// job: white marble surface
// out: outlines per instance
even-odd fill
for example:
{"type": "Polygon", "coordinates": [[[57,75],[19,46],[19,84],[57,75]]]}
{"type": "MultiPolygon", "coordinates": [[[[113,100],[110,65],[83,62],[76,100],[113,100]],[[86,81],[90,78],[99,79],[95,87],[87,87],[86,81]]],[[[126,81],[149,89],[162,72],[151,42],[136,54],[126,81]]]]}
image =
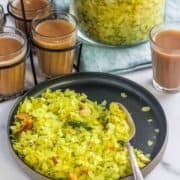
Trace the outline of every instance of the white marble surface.
{"type": "MultiPolygon", "coordinates": [[[[169,136],[167,149],[164,156],[162,160],[156,168],[146,178],[146,180],[180,180],[180,140],[179,142],[180,134],[180,93],[176,94],[165,94],[155,91],[152,86],[151,81],[152,74],[150,69],[145,70],[124,75],[126,77],[134,81],[143,86],[151,92],[159,101],[163,107],[167,117],[169,126],[169,136]]],[[[18,166],[13,159],[9,151],[7,140],[7,136],[6,132],[8,115],[11,108],[15,102],[15,100],[7,102],[0,104],[0,180],[30,180],[31,178],[26,175],[18,166]]],[[[0,3],[6,4],[7,0],[1,0],[0,3]]]]}
{"type": "MultiPolygon", "coordinates": [[[[143,86],[156,96],[159,101],[163,107],[167,117],[169,126],[169,137],[167,149],[163,158],[161,162],[146,178],[146,180],[180,180],[180,143],[179,139],[180,135],[180,93],[176,94],[164,94],[157,91],[153,89],[151,82],[151,69],[147,69],[149,70],[145,70],[128,74],[124,76],[134,81],[143,86]]],[[[15,100],[0,104],[0,180],[30,180],[30,178],[24,174],[24,172],[17,166],[15,162],[12,158],[8,148],[6,131],[7,121],[8,115],[11,108],[15,101],[15,100]]]]}

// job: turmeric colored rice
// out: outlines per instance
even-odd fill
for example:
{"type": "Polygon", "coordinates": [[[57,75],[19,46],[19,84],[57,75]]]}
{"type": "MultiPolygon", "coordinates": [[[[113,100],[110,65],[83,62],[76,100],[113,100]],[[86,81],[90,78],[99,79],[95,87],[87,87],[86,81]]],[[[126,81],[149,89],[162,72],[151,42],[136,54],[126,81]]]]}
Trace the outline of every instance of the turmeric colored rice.
{"type": "MultiPolygon", "coordinates": [[[[20,158],[30,167],[41,174],[53,179],[87,180],[116,180],[132,173],[128,154],[126,147],[121,141],[128,139],[130,131],[129,127],[126,121],[126,114],[118,108],[118,105],[114,102],[111,103],[108,108],[105,101],[100,104],[94,101],[89,100],[85,94],[76,92],[68,89],[64,91],[59,90],[53,91],[48,89],[39,97],[26,98],[20,105],[17,113],[15,116],[13,125],[11,127],[11,139],[14,150],[15,150],[20,158]]],[[[142,169],[149,161],[149,158],[140,150],[134,149],[135,154],[139,165],[142,169]]]]}

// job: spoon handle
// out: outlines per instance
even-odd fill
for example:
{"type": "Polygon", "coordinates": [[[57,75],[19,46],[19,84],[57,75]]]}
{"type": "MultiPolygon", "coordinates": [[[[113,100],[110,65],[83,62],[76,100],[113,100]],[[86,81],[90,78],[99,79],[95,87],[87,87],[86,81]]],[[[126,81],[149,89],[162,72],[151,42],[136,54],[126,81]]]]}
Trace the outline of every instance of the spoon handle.
{"type": "Polygon", "coordinates": [[[136,158],[132,150],[131,144],[128,142],[126,143],[128,151],[130,158],[131,165],[133,173],[134,179],[135,180],[144,180],[144,179],[142,175],[141,171],[137,163],[136,158]]]}

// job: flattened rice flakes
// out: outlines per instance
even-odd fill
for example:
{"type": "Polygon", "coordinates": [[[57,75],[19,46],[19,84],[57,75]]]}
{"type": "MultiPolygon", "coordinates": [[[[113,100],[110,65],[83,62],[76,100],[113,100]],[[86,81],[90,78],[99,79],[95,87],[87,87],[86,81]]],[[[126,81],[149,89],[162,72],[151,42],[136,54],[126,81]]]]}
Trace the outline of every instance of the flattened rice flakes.
{"type": "MultiPolygon", "coordinates": [[[[87,180],[100,179],[104,180],[109,179],[115,180],[131,173],[131,168],[126,147],[121,143],[119,143],[119,137],[123,138],[127,138],[129,132],[127,124],[125,122],[125,114],[118,111],[115,103],[110,104],[109,110],[105,107],[106,103],[99,104],[96,102],[89,100],[85,94],[80,93],[70,90],[63,91],[59,90],[54,91],[48,90],[39,97],[33,98],[27,98],[19,107],[14,123],[11,127],[13,148],[17,153],[25,162],[25,163],[38,172],[53,179],[70,179],[87,180]],[[31,127],[23,131],[17,135],[17,133],[22,126],[22,122],[18,118],[18,113],[23,113],[29,115],[26,117],[32,117],[33,123],[31,127]]],[[[134,149],[138,161],[139,167],[144,167],[149,162],[149,158],[143,154],[141,150],[134,149]]]]}
{"type": "Polygon", "coordinates": [[[113,45],[130,45],[138,43],[148,39],[149,32],[151,28],[155,25],[163,22],[164,16],[164,6],[165,0],[104,0],[74,0],[73,4],[74,12],[78,20],[81,31],[96,41],[113,45]]]}

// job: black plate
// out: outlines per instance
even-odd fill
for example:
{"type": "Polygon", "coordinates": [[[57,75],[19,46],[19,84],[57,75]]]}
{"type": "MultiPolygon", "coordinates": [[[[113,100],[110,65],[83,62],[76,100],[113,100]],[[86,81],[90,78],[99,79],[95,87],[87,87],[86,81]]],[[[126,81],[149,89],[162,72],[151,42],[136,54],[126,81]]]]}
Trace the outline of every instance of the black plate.
{"type": "MultiPolygon", "coordinates": [[[[160,105],[153,95],[143,88],[135,83],[131,81],[121,77],[104,73],[77,73],[65,76],[55,79],[49,81],[41,84],[37,86],[31,90],[16,103],[11,112],[9,117],[8,134],[10,134],[9,127],[12,124],[14,115],[17,111],[17,109],[21,101],[26,97],[32,96],[36,97],[40,95],[46,88],[57,89],[64,89],[69,88],[79,92],[85,92],[91,100],[95,100],[100,102],[106,99],[108,103],[112,101],[118,101],[125,105],[131,114],[135,122],[136,128],[136,134],[132,141],[132,145],[137,148],[142,149],[146,153],[151,154],[152,161],[143,169],[143,174],[146,175],[155,167],[160,160],[162,156],[166,146],[167,140],[167,127],[166,118],[164,113],[160,105]],[[148,112],[141,112],[141,107],[148,106],[152,109],[148,112]],[[128,96],[127,98],[122,98],[120,94],[121,92],[125,92],[128,96]],[[151,146],[147,145],[148,140],[153,140],[154,144],[151,146]],[[147,122],[148,119],[153,119],[152,123],[147,122]],[[153,130],[158,129],[161,131],[157,133],[153,130]]],[[[25,165],[21,161],[13,150],[11,146],[12,151],[15,156],[16,160],[25,168],[27,173],[32,176],[39,179],[46,179],[46,178],[36,173],[25,165]]],[[[131,177],[126,178],[130,179],[131,177]]]]}

